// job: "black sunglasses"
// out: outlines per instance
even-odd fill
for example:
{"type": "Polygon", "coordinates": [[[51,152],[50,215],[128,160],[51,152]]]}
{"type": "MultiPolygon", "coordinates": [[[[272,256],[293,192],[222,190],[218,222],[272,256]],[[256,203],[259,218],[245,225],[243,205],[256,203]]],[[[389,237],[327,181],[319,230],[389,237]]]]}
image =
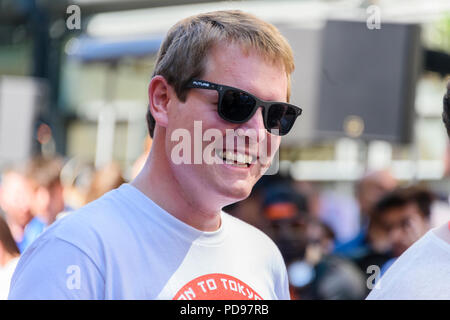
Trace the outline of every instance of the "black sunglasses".
{"type": "Polygon", "coordinates": [[[287,103],[281,102],[264,101],[245,91],[232,87],[213,83],[201,80],[193,79],[188,82],[185,88],[196,88],[212,90],[216,90],[219,94],[218,103],[218,112],[221,118],[232,123],[244,123],[251,119],[254,114],[259,107],[263,107],[263,118],[265,127],[270,133],[282,136],[287,134],[291,129],[297,117],[302,114],[302,109],[296,106],[287,103]]]}

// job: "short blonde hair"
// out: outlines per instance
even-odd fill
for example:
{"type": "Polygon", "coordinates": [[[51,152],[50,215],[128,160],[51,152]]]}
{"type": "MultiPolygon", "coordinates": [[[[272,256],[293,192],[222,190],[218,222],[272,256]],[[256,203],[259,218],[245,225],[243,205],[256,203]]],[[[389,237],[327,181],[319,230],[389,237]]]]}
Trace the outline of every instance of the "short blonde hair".
{"type": "MultiPolygon", "coordinates": [[[[281,34],[276,27],[250,14],[237,10],[229,10],[205,13],[189,17],[180,21],[171,28],[161,46],[158,54],[155,68],[152,76],[162,75],[174,89],[179,99],[185,101],[187,93],[186,85],[189,80],[200,77],[204,74],[206,59],[209,50],[216,44],[223,42],[237,42],[246,51],[253,49],[260,53],[271,62],[275,64],[280,64],[284,67],[288,80],[287,100],[289,103],[290,91],[290,76],[294,69],[294,62],[292,50],[286,39],[281,34]]],[[[150,134],[153,138],[155,120],[148,109],[147,114],[147,122],[150,134]]]]}

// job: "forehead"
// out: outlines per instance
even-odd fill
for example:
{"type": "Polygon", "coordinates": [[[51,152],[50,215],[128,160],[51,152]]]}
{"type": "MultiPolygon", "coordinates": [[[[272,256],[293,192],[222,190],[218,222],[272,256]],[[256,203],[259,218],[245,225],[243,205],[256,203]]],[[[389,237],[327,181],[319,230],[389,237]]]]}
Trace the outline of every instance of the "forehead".
{"type": "Polygon", "coordinates": [[[253,48],[247,49],[236,43],[222,43],[215,44],[210,50],[206,59],[205,67],[204,80],[234,87],[244,90],[255,95],[264,100],[270,100],[285,101],[287,94],[287,76],[282,63],[276,64],[253,48]]]}
{"type": "Polygon", "coordinates": [[[22,183],[25,184],[26,182],[26,178],[22,175],[18,173],[13,171],[8,171],[10,172],[5,172],[2,177],[2,185],[4,185],[9,184],[7,185],[18,184],[22,183]]]}
{"type": "Polygon", "coordinates": [[[387,173],[377,173],[370,176],[369,176],[362,180],[361,186],[366,187],[370,187],[386,189],[394,189],[397,184],[397,183],[395,179],[391,174],[387,173]]]}
{"type": "Polygon", "coordinates": [[[16,193],[20,190],[21,193],[24,193],[30,190],[30,183],[28,179],[27,179],[22,175],[18,173],[14,172],[8,172],[3,174],[1,185],[3,192],[3,193],[8,194],[16,193]]]}
{"type": "Polygon", "coordinates": [[[405,205],[398,207],[394,207],[389,209],[382,215],[382,219],[387,222],[395,221],[409,217],[413,215],[420,215],[420,211],[416,203],[409,203],[405,205]]]}

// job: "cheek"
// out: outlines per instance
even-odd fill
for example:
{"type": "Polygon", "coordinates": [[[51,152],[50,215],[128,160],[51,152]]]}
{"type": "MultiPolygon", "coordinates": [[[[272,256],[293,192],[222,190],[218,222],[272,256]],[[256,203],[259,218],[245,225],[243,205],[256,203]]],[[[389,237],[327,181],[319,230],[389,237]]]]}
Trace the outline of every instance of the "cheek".
{"type": "Polygon", "coordinates": [[[168,122],[167,127],[168,131],[172,131],[177,129],[179,128],[183,128],[189,124],[191,122],[189,118],[191,113],[187,112],[183,112],[183,110],[187,108],[184,104],[180,103],[174,103],[168,110],[168,122]]]}
{"type": "Polygon", "coordinates": [[[169,106],[167,117],[168,117],[168,121],[167,126],[165,130],[166,149],[169,156],[174,146],[182,143],[185,147],[187,143],[190,145],[193,138],[193,130],[194,120],[191,112],[186,112],[189,107],[186,103],[177,102],[169,106]]]}
{"type": "Polygon", "coordinates": [[[170,109],[168,115],[168,130],[173,131],[180,128],[184,128],[193,133],[196,126],[196,134],[199,130],[204,131],[210,128],[216,128],[221,130],[227,123],[221,119],[217,112],[216,107],[213,105],[197,99],[192,99],[185,103],[175,103],[170,109]]]}
{"type": "Polygon", "coordinates": [[[272,136],[269,143],[270,143],[271,153],[273,154],[279,149],[281,141],[281,137],[279,136],[272,136]]]}
{"type": "Polygon", "coordinates": [[[269,134],[264,142],[262,142],[266,145],[263,147],[267,148],[267,155],[272,159],[278,150],[281,142],[281,137],[279,136],[271,135],[269,134]]]}

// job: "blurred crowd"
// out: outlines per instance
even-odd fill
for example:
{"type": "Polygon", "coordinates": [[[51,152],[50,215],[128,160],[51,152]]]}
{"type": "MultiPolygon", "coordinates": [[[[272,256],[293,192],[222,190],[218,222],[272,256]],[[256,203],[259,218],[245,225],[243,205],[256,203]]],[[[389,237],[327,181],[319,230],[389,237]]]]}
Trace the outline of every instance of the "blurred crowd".
{"type": "Polygon", "coordinates": [[[82,163],[74,159],[67,161],[59,157],[51,157],[37,156],[26,162],[7,167],[1,172],[0,189],[0,299],[6,299],[9,291],[10,280],[20,256],[40,234],[56,221],[78,208],[98,198],[107,192],[118,187],[125,182],[121,168],[116,162],[110,163],[96,170],[92,165],[82,163]]]}
{"type": "MultiPolygon", "coordinates": [[[[354,184],[354,196],[350,197],[323,190],[317,184],[293,180],[279,175],[265,176],[256,184],[251,194],[247,199],[224,208],[225,211],[264,231],[278,246],[286,263],[293,299],[364,299],[380,277],[400,255],[431,228],[450,218],[447,197],[440,197],[424,186],[400,184],[387,169],[367,173],[354,184]]],[[[40,234],[53,223],[74,210],[94,200],[127,181],[119,165],[112,163],[96,169],[91,165],[81,163],[74,159],[68,160],[58,157],[37,156],[22,164],[18,164],[2,169],[0,184],[0,299],[6,299],[12,274],[20,256],[40,234]]],[[[132,168],[131,177],[135,176],[142,166],[151,143],[132,168]]]]}
{"type": "Polygon", "coordinates": [[[261,229],[273,239],[280,249],[287,266],[292,299],[310,299],[319,300],[342,299],[364,299],[375,286],[376,282],[397,258],[430,229],[450,219],[450,214],[447,196],[440,196],[425,186],[418,184],[404,184],[396,180],[388,169],[366,173],[360,180],[354,183],[354,196],[350,197],[320,190],[319,186],[312,183],[295,181],[279,176],[265,176],[256,184],[250,197],[243,201],[225,208],[224,210],[261,229]]]}

